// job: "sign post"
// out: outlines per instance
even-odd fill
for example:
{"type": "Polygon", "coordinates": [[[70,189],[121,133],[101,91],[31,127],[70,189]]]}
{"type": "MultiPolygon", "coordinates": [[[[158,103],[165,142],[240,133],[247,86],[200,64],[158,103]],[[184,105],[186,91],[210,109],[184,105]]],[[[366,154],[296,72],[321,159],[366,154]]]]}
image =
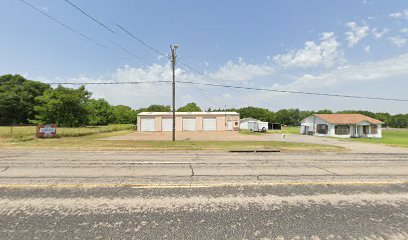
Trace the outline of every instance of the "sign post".
{"type": "Polygon", "coordinates": [[[57,125],[55,124],[50,124],[46,125],[37,125],[36,132],[36,137],[39,138],[49,138],[56,137],[57,129],[57,125]]]}

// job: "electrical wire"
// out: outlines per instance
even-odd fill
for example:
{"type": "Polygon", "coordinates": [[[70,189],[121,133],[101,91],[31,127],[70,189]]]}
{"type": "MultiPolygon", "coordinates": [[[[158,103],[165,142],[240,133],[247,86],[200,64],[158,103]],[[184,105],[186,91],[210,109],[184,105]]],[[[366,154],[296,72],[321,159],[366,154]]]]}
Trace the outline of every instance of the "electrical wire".
{"type": "Polygon", "coordinates": [[[60,20],[52,16],[40,9],[36,7],[30,3],[24,0],[18,0],[21,2],[38,12],[43,15],[47,17],[53,21],[59,24],[69,30],[84,38],[93,43],[103,48],[107,48],[104,45],[96,41],[84,34],[71,27],[60,20]]]}
{"type": "Polygon", "coordinates": [[[113,33],[115,33],[112,29],[108,27],[104,24],[89,14],[73,3],[72,2],[68,0],[63,0],[66,2],[76,9],[89,18],[104,28],[113,33]]]}
{"type": "Polygon", "coordinates": [[[167,55],[153,47],[138,37],[136,36],[132,33],[119,24],[118,23],[114,23],[114,24],[130,36],[139,42],[146,47],[150,49],[160,55],[166,57],[168,57],[168,55],[167,55]]]}
{"type": "Polygon", "coordinates": [[[55,82],[47,83],[45,84],[54,85],[135,85],[142,84],[161,83],[172,83],[172,81],[129,81],[125,82],[55,82]]]}
{"type": "Polygon", "coordinates": [[[111,43],[122,50],[123,51],[127,53],[140,61],[144,63],[150,65],[154,65],[152,64],[140,57],[135,54],[131,51],[122,46],[115,42],[111,40],[110,41],[111,43]]]}
{"type": "Polygon", "coordinates": [[[209,86],[220,87],[229,88],[242,89],[260,91],[277,92],[281,93],[300,94],[309,95],[324,96],[337,97],[348,98],[365,99],[374,100],[395,101],[408,102],[408,99],[390,98],[377,97],[361,96],[353,95],[331,94],[327,93],[309,92],[298,91],[282,90],[272,89],[262,88],[258,88],[239,86],[228,85],[218,84],[205,83],[188,81],[177,81],[175,82],[200,85],[209,86]]]}
{"type": "MultiPolygon", "coordinates": [[[[282,90],[263,88],[256,88],[250,87],[229,85],[217,84],[205,83],[189,81],[174,81],[178,83],[189,84],[207,86],[217,87],[232,88],[249,90],[260,91],[274,92],[294,94],[314,95],[319,96],[324,96],[346,98],[366,99],[371,100],[394,101],[404,102],[408,102],[408,99],[392,98],[377,97],[363,96],[352,95],[332,94],[326,93],[308,92],[298,91],[282,90]]],[[[54,85],[58,84],[63,85],[99,85],[122,84],[132,84],[155,83],[172,83],[172,81],[130,81],[126,82],[69,82],[49,83],[47,84],[54,85]]]]}

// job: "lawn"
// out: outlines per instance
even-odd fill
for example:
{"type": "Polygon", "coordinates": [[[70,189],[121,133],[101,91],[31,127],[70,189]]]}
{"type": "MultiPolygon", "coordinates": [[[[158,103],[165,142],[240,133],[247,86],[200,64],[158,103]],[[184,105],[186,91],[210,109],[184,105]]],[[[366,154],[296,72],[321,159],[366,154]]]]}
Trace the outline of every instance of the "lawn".
{"type": "Polygon", "coordinates": [[[394,146],[404,147],[408,147],[408,129],[394,129],[386,130],[388,129],[383,129],[382,134],[382,138],[380,139],[364,139],[366,138],[352,139],[355,141],[367,142],[374,143],[379,143],[394,146]]]}
{"type": "Polygon", "coordinates": [[[253,135],[270,134],[299,134],[299,127],[295,127],[289,126],[291,127],[282,127],[282,130],[269,130],[265,132],[251,132],[253,131],[243,129],[241,130],[240,131],[241,134],[249,135],[253,135]]]}
{"type": "MultiPolygon", "coordinates": [[[[94,126],[74,128],[69,128],[57,127],[57,137],[74,137],[90,135],[99,133],[117,131],[126,130],[130,130],[134,128],[134,125],[130,124],[111,124],[113,125],[101,126],[94,126]]],[[[32,140],[35,138],[36,126],[16,126],[12,127],[8,126],[0,126],[0,138],[12,139],[21,140],[32,140]]]]}
{"type": "Polygon", "coordinates": [[[99,133],[80,137],[67,137],[51,139],[35,139],[27,141],[7,139],[0,139],[0,148],[13,149],[17,148],[32,149],[37,149],[88,150],[103,150],[126,151],[138,150],[136,151],[149,150],[209,150],[223,151],[234,150],[245,150],[268,149],[278,149],[284,151],[341,151],[342,148],[331,146],[313,144],[297,143],[266,141],[262,142],[254,141],[190,141],[186,140],[173,142],[171,141],[156,141],[108,140],[99,140],[107,137],[121,135],[130,133],[133,130],[123,130],[123,131],[99,133]]]}

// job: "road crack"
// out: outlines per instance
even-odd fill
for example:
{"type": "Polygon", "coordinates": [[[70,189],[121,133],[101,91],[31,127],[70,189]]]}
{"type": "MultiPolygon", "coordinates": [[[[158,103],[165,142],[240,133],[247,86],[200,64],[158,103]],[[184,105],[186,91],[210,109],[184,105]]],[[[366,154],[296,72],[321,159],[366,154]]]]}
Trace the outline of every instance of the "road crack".
{"type": "Polygon", "coordinates": [[[325,171],[334,175],[338,176],[340,175],[336,173],[328,170],[324,168],[316,166],[314,166],[315,168],[325,171]]]}
{"type": "Polygon", "coordinates": [[[7,167],[6,167],[1,171],[0,172],[1,173],[2,173],[9,169],[8,165],[7,167]]]}

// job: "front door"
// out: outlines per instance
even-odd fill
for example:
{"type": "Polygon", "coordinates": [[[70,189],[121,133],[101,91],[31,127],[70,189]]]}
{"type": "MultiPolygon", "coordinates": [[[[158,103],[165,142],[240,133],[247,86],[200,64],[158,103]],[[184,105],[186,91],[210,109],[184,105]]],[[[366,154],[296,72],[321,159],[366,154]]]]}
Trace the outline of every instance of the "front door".
{"type": "Polygon", "coordinates": [[[233,129],[233,122],[232,121],[228,121],[227,124],[227,130],[232,131],[233,129]]]}

